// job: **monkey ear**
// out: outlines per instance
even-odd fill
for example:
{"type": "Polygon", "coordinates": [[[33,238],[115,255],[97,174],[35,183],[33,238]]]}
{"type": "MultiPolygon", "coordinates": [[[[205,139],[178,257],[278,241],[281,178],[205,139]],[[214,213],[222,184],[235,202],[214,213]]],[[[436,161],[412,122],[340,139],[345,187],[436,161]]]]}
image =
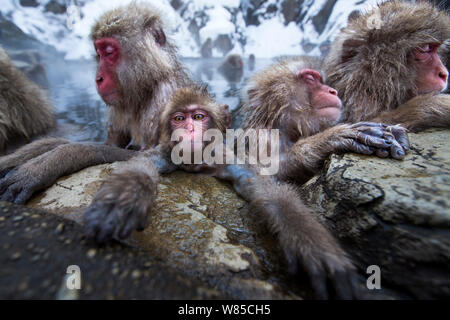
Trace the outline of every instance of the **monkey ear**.
{"type": "Polygon", "coordinates": [[[343,64],[357,55],[359,51],[358,48],[366,43],[362,40],[353,39],[349,39],[345,41],[344,41],[343,45],[341,59],[343,64]]]}
{"type": "Polygon", "coordinates": [[[164,46],[166,42],[166,36],[164,32],[161,28],[157,28],[159,29],[154,30],[153,35],[157,44],[160,46],[164,46]]]}

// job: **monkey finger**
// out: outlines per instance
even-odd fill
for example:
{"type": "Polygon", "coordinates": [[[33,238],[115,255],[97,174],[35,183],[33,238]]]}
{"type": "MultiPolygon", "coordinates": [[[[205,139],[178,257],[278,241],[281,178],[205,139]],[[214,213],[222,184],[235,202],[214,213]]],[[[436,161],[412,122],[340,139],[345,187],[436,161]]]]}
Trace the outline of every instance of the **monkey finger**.
{"type": "Polygon", "coordinates": [[[4,169],[0,169],[0,179],[2,179],[8,176],[12,173],[16,171],[12,169],[14,168],[6,168],[4,169]]]}
{"type": "Polygon", "coordinates": [[[332,276],[332,280],[336,294],[336,298],[339,299],[346,300],[350,300],[354,297],[351,281],[351,279],[349,279],[349,275],[348,270],[338,270],[340,271],[335,271],[333,274],[331,271],[332,276]]]}
{"type": "Polygon", "coordinates": [[[390,149],[391,155],[394,159],[401,160],[405,157],[406,154],[401,145],[395,140],[394,140],[392,145],[390,149]]]}
{"type": "Polygon", "coordinates": [[[408,151],[410,147],[409,138],[407,133],[407,129],[406,129],[401,126],[395,125],[397,126],[389,126],[388,128],[394,137],[402,147],[405,151],[408,151]]]}
{"type": "Polygon", "coordinates": [[[19,183],[15,183],[15,184],[9,186],[5,192],[2,195],[0,199],[0,200],[10,202],[14,202],[15,199],[17,194],[20,192],[21,188],[19,187],[19,183]]]}
{"type": "Polygon", "coordinates": [[[148,223],[148,215],[146,215],[140,219],[139,220],[138,225],[137,223],[136,230],[138,231],[142,231],[147,227],[148,223]]]}
{"type": "Polygon", "coordinates": [[[34,193],[34,189],[31,187],[25,187],[19,194],[15,199],[14,202],[16,204],[24,204],[31,198],[34,193]]]}
{"type": "Polygon", "coordinates": [[[95,204],[95,203],[90,206],[89,206],[84,215],[83,220],[85,227],[85,233],[87,237],[95,239],[97,238],[97,236],[101,229],[101,223],[104,218],[101,214],[101,212],[95,204]]]}
{"type": "Polygon", "coordinates": [[[108,241],[117,236],[121,228],[123,223],[121,217],[124,213],[119,208],[108,205],[98,206],[99,215],[103,217],[99,225],[99,231],[95,238],[98,243],[103,243],[108,241]]]}
{"type": "Polygon", "coordinates": [[[109,221],[105,221],[101,223],[100,223],[98,231],[96,235],[95,239],[97,243],[104,243],[112,239],[116,230],[114,224],[109,221]]]}
{"type": "Polygon", "coordinates": [[[388,158],[390,154],[390,152],[388,150],[384,149],[376,149],[375,153],[377,157],[382,158],[388,158]]]}
{"type": "Polygon", "coordinates": [[[356,139],[358,142],[368,146],[379,148],[390,148],[392,144],[393,139],[391,140],[376,137],[366,133],[358,132],[356,136],[356,139]]]}
{"type": "Polygon", "coordinates": [[[360,143],[352,139],[348,139],[348,140],[343,142],[344,148],[346,151],[349,151],[361,154],[368,155],[372,155],[374,152],[374,150],[370,147],[366,145],[360,143]]]}
{"type": "Polygon", "coordinates": [[[317,299],[322,300],[327,300],[329,297],[327,285],[327,275],[325,271],[321,266],[316,266],[313,262],[309,261],[305,263],[306,270],[311,280],[311,285],[317,299]]]}

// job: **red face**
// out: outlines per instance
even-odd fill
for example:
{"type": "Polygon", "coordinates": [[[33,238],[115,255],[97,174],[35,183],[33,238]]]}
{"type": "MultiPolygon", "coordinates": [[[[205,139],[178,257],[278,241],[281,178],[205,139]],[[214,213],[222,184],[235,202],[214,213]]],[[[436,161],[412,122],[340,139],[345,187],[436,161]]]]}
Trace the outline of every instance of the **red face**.
{"type": "Polygon", "coordinates": [[[415,50],[413,54],[413,60],[412,62],[417,71],[416,85],[418,89],[418,94],[424,94],[436,92],[437,93],[447,89],[448,72],[439,57],[437,51],[440,45],[438,44],[428,44],[415,50]]]}
{"type": "Polygon", "coordinates": [[[203,135],[206,130],[210,128],[211,119],[208,113],[204,110],[200,109],[198,105],[189,105],[181,112],[176,112],[171,115],[170,122],[171,127],[172,131],[179,129],[185,129],[186,131],[182,136],[184,142],[191,141],[192,145],[196,141],[202,141],[203,135]]]}
{"type": "Polygon", "coordinates": [[[94,41],[94,45],[98,58],[98,69],[96,79],[97,90],[100,95],[106,104],[112,104],[117,101],[119,96],[118,93],[119,84],[116,72],[116,68],[121,61],[121,49],[119,41],[113,38],[102,38],[94,41]]]}
{"type": "Polygon", "coordinates": [[[342,104],[335,89],[323,84],[322,76],[317,71],[310,69],[301,69],[297,75],[301,82],[308,88],[310,95],[310,102],[314,109],[316,115],[320,117],[324,117],[332,121],[334,121],[338,119],[340,115],[342,104]]]}

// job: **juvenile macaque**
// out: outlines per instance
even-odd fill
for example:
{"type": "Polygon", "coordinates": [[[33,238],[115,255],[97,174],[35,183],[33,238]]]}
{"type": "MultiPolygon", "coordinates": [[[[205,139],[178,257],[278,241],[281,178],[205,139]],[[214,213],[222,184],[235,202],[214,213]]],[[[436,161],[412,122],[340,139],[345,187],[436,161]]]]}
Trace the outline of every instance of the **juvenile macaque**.
{"type": "Polygon", "coordinates": [[[414,3],[405,1],[387,1],[351,20],[348,26],[339,35],[332,46],[331,52],[324,63],[328,84],[337,89],[343,102],[342,122],[372,121],[402,125],[411,131],[419,131],[433,127],[450,128],[450,95],[439,93],[447,88],[448,78],[448,71],[438,55],[438,50],[445,41],[450,38],[450,17],[447,12],[441,11],[428,1],[414,3]]]}
{"type": "Polygon", "coordinates": [[[409,147],[409,143],[405,130],[398,126],[389,126],[378,123],[367,122],[337,125],[341,114],[342,104],[336,90],[324,84],[319,68],[318,61],[304,57],[296,57],[282,60],[251,78],[244,92],[244,104],[240,111],[242,113],[244,129],[279,129],[280,138],[281,168],[277,178],[284,180],[294,180],[301,184],[308,180],[321,169],[325,160],[333,153],[354,152],[367,155],[376,155],[380,157],[386,157],[391,156],[396,159],[403,159],[409,147]]]}
{"type": "Polygon", "coordinates": [[[46,133],[55,126],[55,121],[53,113],[53,108],[44,91],[31,81],[19,70],[13,66],[10,59],[4,50],[0,46],[0,155],[6,150],[8,151],[13,148],[30,141],[33,138],[46,133]]]}

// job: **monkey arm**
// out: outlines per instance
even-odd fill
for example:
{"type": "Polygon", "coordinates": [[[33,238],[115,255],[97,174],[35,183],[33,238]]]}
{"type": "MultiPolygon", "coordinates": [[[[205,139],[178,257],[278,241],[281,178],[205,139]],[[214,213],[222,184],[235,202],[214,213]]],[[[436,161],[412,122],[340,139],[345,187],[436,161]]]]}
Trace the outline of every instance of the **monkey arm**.
{"type": "Polygon", "coordinates": [[[270,229],[276,236],[283,250],[291,273],[295,274],[305,269],[309,276],[314,290],[319,299],[328,299],[332,291],[339,299],[351,299],[359,296],[355,268],[338,243],[325,227],[319,223],[311,211],[303,203],[294,187],[286,183],[277,183],[273,177],[258,175],[255,169],[242,165],[227,165],[218,167],[215,176],[221,179],[232,181],[235,191],[250,203],[250,209],[267,223],[270,229]]]}
{"type": "Polygon", "coordinates": [[[59,177],[76,172],[82,169],[90,166],[118,161],[124,161],[129,159],[136,155],[135,151],[127,150],[105,145],[95,144],[67,143],[58,146],[51,150],[36,157],[9,171],[9,173],[0,180],[0,200],[13,202],[19,204],[26,203],[35,192],[43,189],[52,185],[59,177]]]}
{"type": "Polygon", "coordinates": [[[421,131],[430,128],[450,128],[450,95],[446,94],[440,94],[436,95],[423,95],[413,98],[397,108],[393,110],[383,112],[371,121],[393,124],[400,124],[409,130],[415,132],[421,131]]]}
{"type": "Polygon", "coordinates": [[[69,141],[64,139],[56,138],[45,138],[33,142],[22,147],[18,149],[13,153],[0,158],[0,178],[3,178],[7,173],[28,161],[49,151],[52,150],[58,146],[69,143],[69,141]]]}
{"type": "Polygon", "coordinates": [[[113,238],[125,238],[131,235],[133,229],[142,230],[146,227],[148,214],[153,206],[157,194],[158,172],[149,159],[142,156],[138,156],[128,161],[125,167],[107,178],[99,190],[95,195],[92,203],[85,212],[84,219],[85,231],[88,236],[95,239],[98,243],[102,243],[113,238]]]}
{"type": "Polygon", "coordinates": [[[405,129],[399,126],[388,126],[379,123],[361,122],[351,125],[345,124],[336,126],[323,131],[315,135],[299,140],[292,146],[287,155],[285,160],[281,162],[279,177],[283,180],[295,180],[300,183],[304,183],[321,170],[325,161],[331,154],[336,153],[353,152],[368,155],[374,154],[380,157],[386,157],[390,155],[396,159],[403,159],[409,149],[409,141],[405,129]]]}
{"type": "Polygon", "coordinates": [[[165,153],[160,151],[158,147],[139,153],[139,155],[127,161],[125,167],[114,173],[109,177],[105,181],[99,190],[95,195],[92,203],[85,212],[84,219],[85,231],[88,236],[95,239],[99,244],[114,238],[126,238],[130,236],[133,230],[142,230],[146,227],[149,214],[154,204],[157,194],[157,186],[159,178],[159,174],[168,173],[178,168],[167,158],[165,153]]]}

